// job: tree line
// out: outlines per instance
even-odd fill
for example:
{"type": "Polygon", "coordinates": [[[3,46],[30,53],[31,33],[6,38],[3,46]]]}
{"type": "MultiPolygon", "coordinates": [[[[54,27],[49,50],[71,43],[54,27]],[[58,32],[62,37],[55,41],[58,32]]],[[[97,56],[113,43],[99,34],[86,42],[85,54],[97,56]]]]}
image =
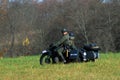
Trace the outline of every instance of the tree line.
{"type": "Polygon", "coordinates": [[[40,3],[39,0],[16,0],[12,1],[6,0],[0,0],[0,56],[11,57],[21,56],[32,55],[40,54],[42,50],[48,48],[49,44],[53,43],[57,41],[61,38],[61,29],[65,28],[71,31],[75,34],[75,43],[78,48],[81,48],[84,44],[93,43],[98,43],[96,44],[100,46],[102,52],[119,52],[120,50],[120,9],[120,1],[118,0],[113,0],[113,2],[109,3],[102,3],[101,0],[44,0],[40,3]]]}

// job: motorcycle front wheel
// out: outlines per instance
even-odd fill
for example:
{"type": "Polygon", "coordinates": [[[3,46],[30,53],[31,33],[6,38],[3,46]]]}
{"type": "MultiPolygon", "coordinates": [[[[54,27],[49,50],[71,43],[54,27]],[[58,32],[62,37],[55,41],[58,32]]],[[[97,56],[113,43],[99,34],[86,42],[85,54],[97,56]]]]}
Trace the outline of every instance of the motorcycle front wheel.
{"type": "Polygon", "coordinates": [[[53,62],[51,57],[49,55],[45,54],[43,54],[42,56],[41,54],[40,61],[40,65],[51,64],[53,63],[51,62],[53,62]]]}

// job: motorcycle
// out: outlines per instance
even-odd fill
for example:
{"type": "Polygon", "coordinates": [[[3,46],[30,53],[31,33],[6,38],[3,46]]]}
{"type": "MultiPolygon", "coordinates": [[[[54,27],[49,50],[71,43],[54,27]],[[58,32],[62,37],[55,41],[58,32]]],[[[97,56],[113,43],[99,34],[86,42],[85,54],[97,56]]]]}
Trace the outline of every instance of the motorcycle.
{"type": "MultiPolygon", "coordinates": [[[[93,44],[89,44],[87,45],[86,45],[82,48],[77,50],[66,47],[65,48],[64,52],[63,50],[63,55],[67,62],[67,63],[72,62],[84,62],[93,61],[94,62],[96,58],[97,60],[99,56],[99,52],[98,52],[100,49],[97,45],[93,44]]],[[[62,60],[61,56],[57,53],[55,49],[57,48],[55,47],[51,47],[51,46],[47,49],[42,51],[42,53],[40,57],[40,61],[39,59],[41,65],[50,64],[58,63],[62,62],[62,60]]]]}

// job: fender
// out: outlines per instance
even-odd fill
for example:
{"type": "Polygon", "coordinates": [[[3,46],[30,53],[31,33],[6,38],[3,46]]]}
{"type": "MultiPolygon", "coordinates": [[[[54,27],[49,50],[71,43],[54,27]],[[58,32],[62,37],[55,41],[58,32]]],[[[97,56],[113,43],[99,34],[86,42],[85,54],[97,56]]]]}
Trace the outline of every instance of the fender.
{"type": "Polygon", "coordinates": [[[42,53],[42,54],[46,54],[48,51],[47,50],[43,50],[42,53]]]}
{"type": "Polygon", "coordinates": [[[52,55],[50,51],[46,50],[43,50],[42,53],[42,55],[46,55],[44,54],[49,55],[51,56],[52,55]]]}

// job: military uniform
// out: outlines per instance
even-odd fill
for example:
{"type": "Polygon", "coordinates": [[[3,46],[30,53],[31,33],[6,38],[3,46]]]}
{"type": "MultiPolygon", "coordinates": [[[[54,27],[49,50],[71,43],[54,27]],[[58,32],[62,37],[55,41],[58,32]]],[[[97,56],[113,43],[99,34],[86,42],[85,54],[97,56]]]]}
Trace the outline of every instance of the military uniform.
{"type": "Polygon", "coordinates": [[[61,39],[56,43],[53,45],[57,47],[56,51],[57,51],[60,56],[62,57],[63,61],[65,61],[65,60],[62,53],[64,51],[64,47],[67,46],[73,49],[77,49],[75,46],[73,39],[70,39],[70,38],[69,34],[64,34],[66,35],[63,35],[62,39],[61,39]]]}

